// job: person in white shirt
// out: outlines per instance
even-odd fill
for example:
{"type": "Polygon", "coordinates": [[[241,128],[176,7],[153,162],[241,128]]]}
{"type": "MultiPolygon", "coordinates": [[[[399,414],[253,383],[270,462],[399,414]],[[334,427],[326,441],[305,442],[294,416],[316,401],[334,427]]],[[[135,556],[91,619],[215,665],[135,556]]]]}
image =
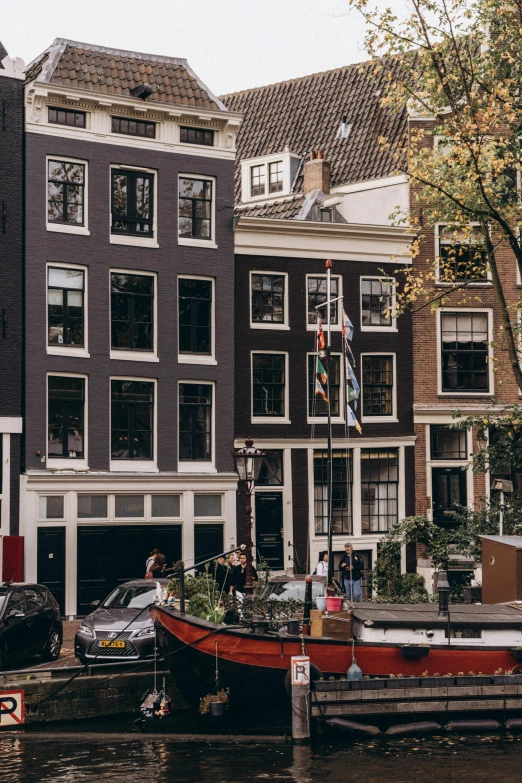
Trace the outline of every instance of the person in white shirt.
{"type": "Polygon", "coordinates": [[[325,551],[320,553],[319,557],[319,561],[316,570],[316,574],[319,576],[328,576],[328,553],[329,552],[325,551]]]}

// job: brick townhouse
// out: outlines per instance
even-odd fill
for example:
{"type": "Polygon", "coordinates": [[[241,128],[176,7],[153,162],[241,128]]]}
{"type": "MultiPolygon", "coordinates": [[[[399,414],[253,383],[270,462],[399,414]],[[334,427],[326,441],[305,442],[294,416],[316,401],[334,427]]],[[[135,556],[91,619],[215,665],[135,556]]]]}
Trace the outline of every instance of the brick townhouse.
{"type": "Polygon", "coordinates": [[[23,324],[23,96],[24,62],[18,58],[10,58],[0,42],[0,576],[6,580],[23,577],[23,553],[19,536],[19,482],[23,407],[22,390],[23,324]]]}
{"type": "Polygon", "coordinates": [[[25,90],[26,112],[26,360],[25,364],[26,432],[20,533],[25,537],[26,579],[35,579],[51,588],[66,615],[82,615],[118,583],[143,574],[146,558],[153,547],[161,547],[170,563],[182,557],[187,564],[235,543],[236,476],[232,458],[234,399],[234,347],[229,327],[234,311],[233,211],[235,136],[240,118],[211,93],[184,59],[152,55],[57,39],[27,69],[25,90]]]}
{"type": "MultiPolygon", "coordinates": [[[[473,474],[470,465],[471,454],[479,448],[474,432],[459,432],[449,429],[455,409],[467,416],[490,411],[492,400],[520,404],[520,393],[511,370],[501,326],[501,311],[486,270],[484,257],[484,271],[465,289],[453,292],[434,310],[426,306],[413,315],[413,329],[416,513],[425,516],[450,529],[456,506],[480,507],[491,496],[493,475],[473,474]]],[[[444,260],[448,255],[447,247],[456,240],[445,232],[443,225],[430,225],[427,218],[428,210],[424,210],[424,218],[419,230],[422,238],[420,251],[413,268],[424,274],[427,262],[437,258],[435,296],[443,292],[448,283],[444,276],[444,260]]],[[[520,298],[522,287],[516,260],[507,243],[500,243],[495,252],[508,306],[513,306],[520,298]]],[[[457,556],[450,568],[450,582],[467,584],[473,576],[481,579],[481,570],[465,558],[457,556]]],[[[431,564],[419,547],[418,569],[426,578],[427,585],[431,586],[431,564]]],[[[409,118],[410,128],[421,125],[431,134],[436,128],[434,122],[413,113],[409,118]]],[[[522,476],[508,474],[504,476],[513,480],[515,493],[522,498],[522,476]]],[[[412,185],[412,207],[421,216],[423,205],[414,200],[415,189],[412,185]]],[[[456,282],[464,282],[465,266],[463,262],[457,271],[456,282]]],[[[435,143],[436,135],[430,136],[423,143],[435,143]]],[[[479,240],[472,251],[480,251],[479,240]]],[[[466,260],[466,253],[458,258],[466,260]]]]}
{"type": "MultiPolygon", "coordinates": [[[[335,561],[348,539],[364,557],[367,573],[375,562],[379,541],[397,520],[415,511],[412,349],[412,325],[408,315],[395,321],[387,311],[395,295],[395,270],[406,262],[404,252],[412,238],[404,229],[393,226],[389,217],[396,207],[408,208],[408,184],[405,176],[396,176],[394,151],[407,135],[407,113],[392,115],[381,109],[381,99],[385,85],[374,63],[355,65],[221,97],[229,109],[245,115],[238,136],[236,172],[235,274],[236,296],[235,343],[236,360],[235,445],[251,434],[256,445],[268,450],[269,461],[254,494],[254,536],[258,557],[266,559],[275,570],[314,570],[321,550],[327,549],[326,478],[326,410],[315,394],[316,308],[326,300],[325,260],[333,261],[333,297],[340,298],[332,312],[333,521],[335,561]],[[347,425],[341,327],[343,305],[354,326],[352,346],[362,394],[356,414],[362,424],[362,435],[347,425]],[[391,149],[384,151],[377,140],[386,128],[392,139],[391,149]]],[[[243,528],[244,499],[238,498],[238,538],[243,528]]],[[[403,567],[415,570],[414,558],[404,557],[403,567]]],[[[326,323],[325,306],[319,312],[326,323]]]]}

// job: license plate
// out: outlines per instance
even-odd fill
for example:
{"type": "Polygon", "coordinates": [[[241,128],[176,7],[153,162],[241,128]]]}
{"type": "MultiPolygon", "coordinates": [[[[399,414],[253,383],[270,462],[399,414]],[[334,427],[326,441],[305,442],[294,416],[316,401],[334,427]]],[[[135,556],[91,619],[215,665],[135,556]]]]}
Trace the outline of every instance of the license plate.
{"type": "Polygon", "coordinates": [[[121,640],[118,641],[103,640],[99,641],[99,643],[100,648],[125,648],[125,641],[121,640]]]}

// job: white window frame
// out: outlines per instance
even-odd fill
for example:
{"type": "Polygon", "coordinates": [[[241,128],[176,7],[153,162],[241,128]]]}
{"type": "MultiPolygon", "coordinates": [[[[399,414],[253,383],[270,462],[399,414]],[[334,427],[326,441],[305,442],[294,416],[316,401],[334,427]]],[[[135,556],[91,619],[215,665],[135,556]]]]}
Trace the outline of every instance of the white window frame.
{"type": "Polygon", "coordinates": [[[289,355],[287,351],[269,350],[252,350],[250,353],[250,392],[251,424],[271,424],[275,425],[282,424],[291,424],[289,416],[289,355]],[[253,409],[253,390],[254,386],[253,379],[253,358],[254,354],[279,355],[284,355],[285,359],[285,378],[284,401],[284,417],[268,416],[254,416],[253,409]]]}
{"type": "Polygon", "coordinates": [[[86,524],[101,522],[107,522],[110,518],[110,493],[101,491],[90,491],[86,490],[79,490],[73,494],[76,509],[75,518],[78,525],[88,523],[86,524]],[[79,496],[100,496],[107,497],[107,513],[105,517],[84,517],[80,518],[78,512],[78,500],[79,496]]]}
{"type": "Polygon", "coordinates": [[[177,300],[176,311],[178,315],[177,329],[178,335],[178,363],[183,364],[212,365],[217,365],[216,354],[215,334],[216,330],[215,313],[216,281],[214,277],[202,275],[181,274],[177,276],[176,286],[177,294],[177,300]],[[181,353],[179,349],[179,279],[193,279],[211,281],[211,293],[212,297],[211,304],[211,352],[209,355],[205,354],[190,353],[181,353]]]}
{"type": "MultiPolygon", "coordinates": [[[[159,248],[158,239],[158,178],[159,174],[157,169],[121,164],[110,164],[109,169],[109,242],[113,244],[152,248],[159,248]],[[153,175],[153,232],[151,237],[125,236],[112,233],[112,171],[119,170],[147,173],[153,175]]],[[[119,138],[119,133],[114,135],[119,138]]]]}
{"type": "Polygon", "coordinates": [[[249,307],[250,329],[273,330],[289,330],[289,303],[288,280],[288,273],[275,271],[253,269],[249,271],[249,307]],[[282,323],[262,322],[253,322],[252,299],[252,279],[253,275],[260,275],[279,276],[284,278],[284,318],[282,323]]]}
{"type": "Polygon", "coordinates": [[[136,361],[145,362],[159,362],[158,351],[157,353],[158,330],[157,281],[157,273],[138,269],[110,268],[109,269],[108,283],[109,285],[109,334],[110,360],[136,361]],[[153,312],[153,352],[122,350],[112,348],[112,339],[111,278],[111,274],[119,274],[154,277],[153,312]]]}
{"type": "Polygon", "coordinates": [[[183,503],[184,491],[164,491],[156,490],[146,495],[145,502],[146,519],[155,522],[155,521],[162,522],[170,522],[171,520],[182,521],[183,519],[183,503]],[[179,514],[176,516],[152,516],[152,496],[164,496],[166,495],[171,496],[177,496],[179,499],[179,514]]]}
{"type": "MultiPolygon", "coordinates": [[[[474,508],[474,475],[472,469],[473,441],[473,434],[471,430],[466,431],[466,458],[452,460],[448,459],[444,459],[436,460],[431,458],[431,425],[445,425],[453,423],[454,419],[444,415],[433,419],[430,423],[425,424],[425,451],[426,473],[426,494],[430,501],[430,505],[427,509],[427,516],[433,522],[433,478],[432,469],[435,468],[457,467],[461,468],[466,467],[466,477],[467,503],[469,508],[474,508]]],[[[486,482],[486,486],[489,487],[489,482],[486,482]]]]}
{"type": "MultiPolygon", "coordinates": [[[[45,160],[45,202],[46,230],[50,232],[63,233],[90,236],[88,218],[89,216],[88,211],[89,173],[89,165],[87,160],[57,154],[55,155],[46,155],[45,160]],[[50,160],[56,160],[71,163],[80,164],[84,166],[84,225],[61,224],[48,221],[48,164],[50,160]]],[[[66,127],[53,125],[52,127],[66,127]]]]}
{"type": "Polygon", "coordinates": [[[360,306],[360,330],[366,332],[384,332],[389,333],[398,331],[396,314],[396,278],[391,276],[375,275],[361,275],[359,279],[360,291],[360,296],[359,300],[360,306]],[[392,310],[391,323],[389,326],[383,325],[363,325],[362,300],[362,284],[363,280],[377,280],[383,282],[390,282],[394,288],[391,297],[391,304],[392,310]]]}
{"type": "Polygon", "coordinates": [[[361,353],[360,364],[361,393],[359,402],[361,414],[361,422],[366,423],[398,423],[397,412],[397,384],[396,361],[396,353],[388,351],[374,351],[361,353]],[[363,375],[363,357],[374,356],[392,357],[393,386],[392,389],[392,414],[384,416],[367,416],[363,415],[363,390],[364,386],[363,375]]]}
{"type": "Polygon", "coordinates": [[[46,344],[46,351],[48,355],[55,355],[90,358],[88,346],[88,266],[67,263],[51,262],[46,262],[46,332],[45,336],[46,344]],[[83,306],[84,316],[84,347],[77,347],[65,345],[49,345],[48,340],[49,324],[48,320],[49,310],[49,269],[72,269],[82,271],[84,275],[83,306]]]}
{"type": "Polygon", "coordinates": [[[215,249],[217,249],[216,238],[216,209],[217,187],[217,178],[212,175],[184,172],[178,174],[177,185],[175,223],[176,227],[177,243],[181,246],[188,246],[215,249]],[[179,208],[180,180],[185,178],[212,181],[211,225],[211,237],[207,240],[196,238],[183,237],[179,236],[179,208]]]}
{"type": "MultiPolygon", "coordinates": [[[[158,383],[157,379],[148,377],[138,377],[126,375],[111,375],[109,378],[109,445],[108,449],[109,455],[110,471],[115,473],[120,472],[140,472],[155,473],[159,472],[157,465],[157,433],[158,383]],[[112,380],[118,380],[144,382],[152,383],[154,388],[153,419],[153,460],[112,460],[111,455],[112,411],[112,380]]],[[[133,494],[130,490],[127,494],[133,494]]]]}
{"type": "MultiPolygon", "coordinates": [[[[339,282],[338,285],[338,292],[337,297],[338,323],[330,325],[330,331],[342,331],[343,295],[343,276],[339,274],[332,274],[332,279],[337,278],[339,282]]],[[[316,332],[317,330],[317,323],[311,324],[308,323],[308,297],[309,293],[308,288],[308,282],[309,278],[322,278],[326,279],[327,275],[323,273],[314,274],[310,273],[306,274],[305,285],[305,306],[306,330],[316,332]]],[[[327,330],[327,324],[323,321],[323,330],[326,334],[327,330]]]]}
{"type": "Polygon", "coordinates": [[[36,493],[36,514],[38,523],[46,523],[50,525],[57,524],[61,527],[67,518],[67,510],[68,512],[67,504],[68,500],[67,493],[63,491],[52,491],[45,491],[36,493]],[[40,499],[43,497],[50,497],[56,497],[58,496],[63,497],[63,517],[47,518],[42,518],[40,515],[40,499]]]}
{"type": "Polygon", "coordinates": [[[178,472],[194,474],[203,473],[217,473],[216,464],[216,449],[215,445],[216,429],[215,423],[216,411],[216,382],[208,379],[185,379],[178,380],[176,389],[177,399],[176,403],[177,407],[178,428],[177,451],[178,472]],[[179,412],[179,392],[181,384],[204,385],[212,386],[212,395],[211,426],[212,430],[211,435],[211,460],[207,461],[187,460],[180,460],[179,455],[179,423],[180,419],[179,412]]]}
{"type": "MultiPolygon", "coordinates": [[[[340,415],[331,417],[331,424],[345,424],[345,376],[344,363],[342,359],[342,353],[332,351],[330,355],[339,357],[340,367],[340,381],[339,404],[340,415]]],[[[306,406],[307,424],[327,423],[327,416],[309,416],[310,403],[309,392],[309,380],[308,371],[309,357],[313,356],[317,357],[317,351],[306,352],[306,406]]]]}
{"type": "Polygon", "coordinates": [[[220,491],[194,491],[193,500],[195,510],[195,496],[209,495],[213,496],[218,494],[221,498],[221,514],[217,516],[207,515],[196,515],[194,510],[194,520],[195,524],[201,523],[207,521],[215,522],[213,521],[225,522],[225,517],[224,512],[225,504],[224,493],[220,491]]]}
{"type": "MultiPolygon", "coordinates": [[[[439,222],[434,225],[435,232],[434,236],[435,248],[435,282],[437,286],[446,287],[451,287],[456,285],[460,285],[459,281],[451,282],[445,281],[440,279],[440,249],[441,245],[440,240],[440,235],[441,227],[449,225],[447,224],[449,223],[439,222]]],[[[470,282],[464,287],[490,287],[492,286],[490,269],[488,267],[486,279],[479,281],[470,282]]],[[[480,224],[476,222],[471,222],[467,225],[470,227],[480,227],[480,224]]]]}
{"type": "Polygon", "coordinates": [[[471,308],[453,307],[449,307],[437,308],[436,319],[437,343],[437,392],[440,397],[459,397],[475,399],[482,397],[494,397],[494,355],[492,342],[493,340],[493,309],[484,307],[471,308]],[[488,318],[488,365],[489,391],[466,392],[452,391],[442,391],[442,345],[441,324],[442,314],[448,314],[451,313],[458,313],[487,314],[488,318]]]}
{"type": "Polygon", "coordinates": [[[52,470],[85,471],[89,470],[88,459],[88,386],[89,376],[83,373],[47,371],[45,380],[46,386],[46,426],[45,430],[46,434],[46,470],[52,470]],[[57,376],[63,377],[82,378],[84,381],[84,456],[82,459],[72,458],[50,458],[48,450],[49,407],[48,386],[48,378],[57,376]]]}
{"type": "Polygon", "coordinates": [[[85,131],[91,129],[91,111],[83,106],[66,105],[62,102],[53,103],[49,102],[46,106],[45,124],[53,128],[75,131],[85,131]],[[86,117],[85,128],[78,128],[75,126],[64,125],[60,123],[53,123],[49,122],[49,109],[71,111],[85,114],[86,117]]]}
{"type": "Polygon", "coordinates": [[[124,113],[114,113],[114,109],[109,115],[109,132],[111,136],[120,139],[126,139],[131,138],[146,142],[144,143],[150,142],[161,141],[161,133],[160,129],[161,121],[144,116],[135,116],[124,113]],[[112,121],[113,117],[116,119],[123,119],[131,121],[138,121],[151,123],[155,125],[155,134],[153,139],[135,134],[130,134],[121,133],[112,130],[112,121]]]}

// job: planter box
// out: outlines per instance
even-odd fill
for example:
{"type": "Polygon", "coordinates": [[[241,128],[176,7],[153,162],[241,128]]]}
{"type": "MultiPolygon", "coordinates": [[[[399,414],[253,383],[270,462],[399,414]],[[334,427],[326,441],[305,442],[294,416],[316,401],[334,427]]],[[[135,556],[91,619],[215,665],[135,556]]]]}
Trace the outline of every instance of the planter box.
{"type": "Polygon", "coordinates": [[[491,684],[491,677],[487,676],[478,676],[471,675],[467,676],[456,676],[456,686],[485,686],[491,684]]]}
{"type": "Polygon", "coordinates": [[[492,684],[496,685],[513,684],[522,684],[522,675],[493,675],[491,678],[492,684]]]}
{"type": "Polygon", "coordinates": [[[369,680],[365,680],[351,681],[351,690],[371,690],[382,689],[385,687],[386,681],[382,679],[371,679],[369,680]]]}
{"type": "Polygon", "coordinates": [[[386,681],[386,688],[389,689],[412,688],[419,687],[420,681],[418,677],[403,677],[401,678],[391,678],[386,681]]]}
{"type": "Polygon", "coordinates": [[[455,678],[449,677],[433,677],[428,676],[420,678],[420,687],[442,687],[453,686],[455,682],[455,678]]]}

